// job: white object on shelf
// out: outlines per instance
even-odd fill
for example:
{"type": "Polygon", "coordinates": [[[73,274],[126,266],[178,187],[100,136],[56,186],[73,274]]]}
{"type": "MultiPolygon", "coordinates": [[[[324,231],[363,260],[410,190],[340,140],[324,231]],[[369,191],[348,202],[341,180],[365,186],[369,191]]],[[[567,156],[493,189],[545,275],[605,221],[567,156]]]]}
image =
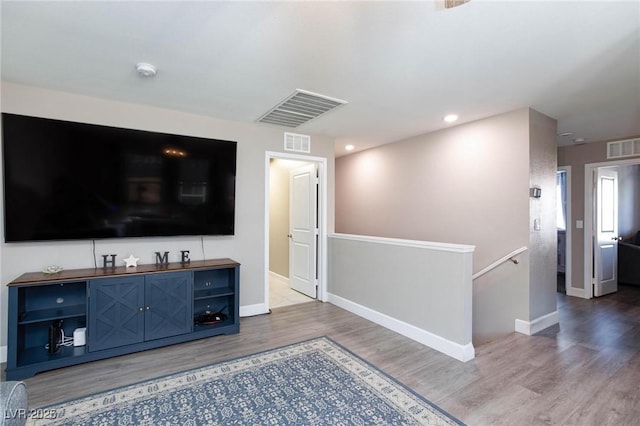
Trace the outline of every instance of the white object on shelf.
{"type": "Polygon", "coordinates": [[[84,328],[78,328],[74,330],[73,337],[73,345],[76,346],[84,346],[86,343],[86,328],[82,327],[84,328]]]}
{"type": "Polygon", "coordinates": [[[137,263],[139,260],[140,259],[133,256],[135,255],[131,254],[130,255],[128,258],[124,259],[125,264],[126,262],[126,267],[137,267],[137,263]]]}
{"type": "Polygon", "coordinates": [[[43,273],[48,274],[54,274],[59,272],[63,270],[63,267],[55,265],[48,265],[43,271],[43,273]]]}

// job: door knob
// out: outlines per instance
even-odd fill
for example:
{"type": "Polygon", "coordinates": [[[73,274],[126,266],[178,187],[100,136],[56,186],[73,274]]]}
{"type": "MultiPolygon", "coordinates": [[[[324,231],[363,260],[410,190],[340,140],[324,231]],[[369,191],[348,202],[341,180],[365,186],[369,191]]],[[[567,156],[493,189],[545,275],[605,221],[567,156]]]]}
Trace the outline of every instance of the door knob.
{"type": "Polygon", "coordinates": [[[612,240],[615,241],[622,241],[623,238],[621,237],[612,237],[612,240]]]}

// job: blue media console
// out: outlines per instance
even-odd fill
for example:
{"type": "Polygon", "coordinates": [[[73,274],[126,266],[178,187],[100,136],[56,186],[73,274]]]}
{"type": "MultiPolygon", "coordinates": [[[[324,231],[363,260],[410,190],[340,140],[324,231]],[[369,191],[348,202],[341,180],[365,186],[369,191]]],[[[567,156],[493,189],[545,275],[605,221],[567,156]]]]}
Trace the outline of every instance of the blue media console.
{"type": "Polygon", "coordinates": [[[127,267],[64,270],[55,274],[27,273],[9,283],[8,316],[8,349],[6,371],[6,380],[19,380],[43,371],[222,334],[239,333],[239,263],[229,259],[215,259],[185,263],[172,263],[160,265],[140,265],[134,268],[127,267]],[[50,327],[61,320],[64,337],[71,338],[76,330],[85,328],[85,346],[74,346],[72,342],[54,351],[48,351],[50,327]]]}

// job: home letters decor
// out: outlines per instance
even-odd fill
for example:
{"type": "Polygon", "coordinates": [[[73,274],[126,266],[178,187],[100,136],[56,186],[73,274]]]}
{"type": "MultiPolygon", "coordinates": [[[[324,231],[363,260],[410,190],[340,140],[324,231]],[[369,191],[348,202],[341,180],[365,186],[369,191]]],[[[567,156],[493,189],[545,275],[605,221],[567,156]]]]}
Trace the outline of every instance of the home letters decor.
{"type": "Polygon", "coordinates": [[[103,259],[103,268],[105,269],[109,267],[109,264],[111,268],[115,268],[116,266],[115,264],[116,254],[110,254],[110,255],[106,255],[102,255],[103,259]],[[109,256],[111,257],[111,260],[107,260],[109,256]]]}
{"type": "Polygon", "coordinates": [[[161,252],[155,252],[156,258],[156,265],[168,264],[168,258],[169,252],[167,251],[166,250],[162,256],[160,253],[161,252]]]}

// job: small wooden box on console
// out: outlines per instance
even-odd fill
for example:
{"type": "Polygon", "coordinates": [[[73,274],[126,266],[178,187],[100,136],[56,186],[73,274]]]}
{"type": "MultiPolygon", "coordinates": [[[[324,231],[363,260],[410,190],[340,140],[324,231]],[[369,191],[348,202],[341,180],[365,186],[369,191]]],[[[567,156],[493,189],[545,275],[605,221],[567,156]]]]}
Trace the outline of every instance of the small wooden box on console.
{"type": "Polygon", "coordinates": [[[24,274],[9,284],[8,315],[8,348],[6,372],[6,380],[19,380],[43,371],[222,334],[239,333],[239,263],[229,259],[215,259],[184,263],[171,263],[159,265],[140,265],[136,267],[124,267],[66,270],[53,274],[38,272],[24,274]],[[64,345],[54,354],[47,349],[50,325],[61,320],[65,338],[72,338],[76,329],[85,329],[85,346],[64,345]],[[206,312],[223,313],[221,320],[201,320],[206,312]]]}

